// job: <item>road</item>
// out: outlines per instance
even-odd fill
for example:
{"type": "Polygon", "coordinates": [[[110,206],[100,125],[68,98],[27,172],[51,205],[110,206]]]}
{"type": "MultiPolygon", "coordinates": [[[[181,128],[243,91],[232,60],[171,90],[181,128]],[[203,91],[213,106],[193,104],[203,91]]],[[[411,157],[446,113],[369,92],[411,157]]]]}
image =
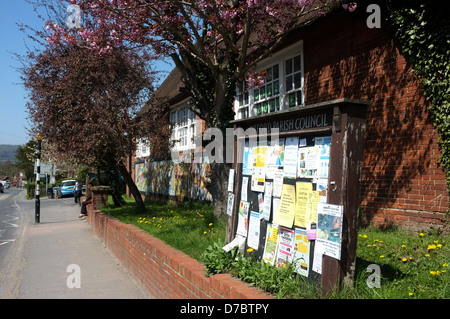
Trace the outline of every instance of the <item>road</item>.
{"type": "Polygon", "coordinates": [[[78,218],[80,210],[73,197],[58,199],[41,198],[40,223],[35,223],[35,200],[25,200],[25,190],[7,189],[0,197],[0,299],[116,299],[134,299],[151,298],[150,294],[135,280],[130,275],[119,261],[111,254],[85,221],[78,218]]]}
{"type": "Polygon", "coordinates": [[[20,209],[21,209],[17,203],[18,195],[26,191],[23,190],[14,189],[4,189],[4,193],[0,193],[0,269],[5,269],[7,262],[8,262],[10,253],[16,239],[19,234],[20,218],[20,209]]]}
{"type": "Polygon", "coordinates": [[[11,285],[15,285],[17,281],[14,274],[20,260],[21,254],[23,250],[23,240],[21,224],[23,221],[22,219],[27,217],[27,215],[22,213],[24,209],[32,208],[35,203],[34,201],[30,201],[19,203],[19,199],[25,197],[25,190],[13,188],[4,189],[4,193],[0,193],[0,296],[4,297],[5,290],[10,290],[11,285]]]}

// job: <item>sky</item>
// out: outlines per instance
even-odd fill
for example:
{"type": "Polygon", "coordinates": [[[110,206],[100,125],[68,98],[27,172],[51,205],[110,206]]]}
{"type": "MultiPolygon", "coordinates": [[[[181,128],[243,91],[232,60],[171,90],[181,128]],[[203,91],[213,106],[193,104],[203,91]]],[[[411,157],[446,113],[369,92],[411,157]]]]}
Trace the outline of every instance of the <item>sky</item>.
{"type": "MultiPolygon", "coordinates": [[[[29,136],[27,130],[30,126],[27,118],[26,105],[28,93],[21,84],[20,73],[17,69],[22,65],[12,53],[26,54],[27,50],[27,45],[31,48],[36,47],[36,43],[29,39],[25,33],[18,28],[17,23],[23,23],[40,30],[45,22],[38,18],[31,5],[25,0],[0,0],[0,144],[24,145],[34,137],[29,136]]],[[[172,64],[162,63],[156,67],[159,70],[171,71],[172,64]]]]}
{"type": "Polygon", "coordinates": [[[37,18],[32,6],[24,0],[0,0],[0,144],[13,144],[22,145],[27,143],[30,139],[26,129],[30,126],[27,120],[26,105],[27,92],[20,83],[20,74],[17,69],[21,64],[12,53],[26,54],[26,43],[31,47],[35,46],[34,41],[29,40],[24,32],[20,31],[16,23],[24,23],[33,26],[41,26],[43,22],[37,18]]]}

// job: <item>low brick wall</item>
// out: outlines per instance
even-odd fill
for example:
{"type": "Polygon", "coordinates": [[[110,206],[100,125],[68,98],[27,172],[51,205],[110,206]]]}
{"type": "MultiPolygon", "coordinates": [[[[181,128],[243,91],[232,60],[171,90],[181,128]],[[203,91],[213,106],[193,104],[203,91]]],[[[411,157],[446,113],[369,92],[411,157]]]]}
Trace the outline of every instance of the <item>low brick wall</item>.
{"type": "Polygon", "coordinates": [[[88,215],[87,220],[96,235],[104,242],[106,246],[122,263],[127,270],[140,282],[146,287],[153,297],[161,299],[273,299],[274,297],[251,286],[228,274],[220,274],[209,277],[205,275],[204,265],[183,253],[169,246],[133,225],[125,224],[114,218],[93,209],[93,205],[88,205],[88,215]]]}

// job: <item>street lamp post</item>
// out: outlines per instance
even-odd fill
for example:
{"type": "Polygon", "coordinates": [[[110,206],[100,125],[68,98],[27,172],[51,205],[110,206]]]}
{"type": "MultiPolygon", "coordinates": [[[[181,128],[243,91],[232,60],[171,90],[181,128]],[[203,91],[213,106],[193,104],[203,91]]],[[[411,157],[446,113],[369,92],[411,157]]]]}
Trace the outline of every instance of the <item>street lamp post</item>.
{"type": "Polygon", "coordinates": [[[40,223],[40,168],[41,148],[41,142],[43,138],[40,134],[37,134],[37,142],[36,163],[36,182],[35,203],[35,223],[40,223]]]}

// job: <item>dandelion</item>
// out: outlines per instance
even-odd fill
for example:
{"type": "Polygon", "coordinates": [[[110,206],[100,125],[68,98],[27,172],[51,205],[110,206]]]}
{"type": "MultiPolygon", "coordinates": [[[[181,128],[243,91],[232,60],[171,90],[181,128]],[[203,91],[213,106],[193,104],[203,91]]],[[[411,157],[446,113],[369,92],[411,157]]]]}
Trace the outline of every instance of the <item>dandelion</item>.
{"type": "Polygon", "coordinates": [[[212,226],[213,224],[214,223],[209,223],[208,227],[209,226],[212,226]]]}
{"type": "Polygon", "coordinates": [[[203,235],[204,233],[204,235],[207,234],[207,231],[204,231],[203,235]]]}
{"type": "Polygon", "coordinates": [[[425,254],[425,257],[430,257],[430,255],[429,254],[425,254]]]}
{"type": "Polygon", "coordinates": [[[441,266],[446,267],[448,267],[448,265],[449,264],[445,263],[441,266]]]}
{"type": "Polygon", "coordinates": [[[427,250],[431,250],[436,249],[436,245],[428,245],[427,250]]]}
{"type": "Polygon", "coordinates": [[[442,248],[442,244],[438,244],[437,247],[438,248],[442,248]]]}
{"type": "Polygon", "coordinates": [[[380,255],[380,258],[385,258],[385,256],[384,255],[380,255]]]}
{"type": "Polygon", "coordinates": [[[367,238],[367,234],[366,236],[365,234],[361,237],[366,238],[367,238]]]}
{"type": "Polygon", "coordinates": [[[402,258],[402,262],[407,262],[407,258],[402,258]]]}
{"type": "Polygon", "coordinates": [[[403,245],[400,247],[405,248],[406,248],[406,245],[403,245]]]}
{"type": "Polygon", "coordinates": [[[414,293],[410,292],[408,294],[410,297],[414,295],[412,294],[414,293]]]}
{"type": "Polygon", "coordinates": [[[421,237],[425,236],[423,235],[425,234],[421,232],[419,235],[421,237]]]}
{"type": "Polygon", "coordinates": [[[248,248],[247,251],[249,253],[253,252],[253,248],[248,248]]]}

